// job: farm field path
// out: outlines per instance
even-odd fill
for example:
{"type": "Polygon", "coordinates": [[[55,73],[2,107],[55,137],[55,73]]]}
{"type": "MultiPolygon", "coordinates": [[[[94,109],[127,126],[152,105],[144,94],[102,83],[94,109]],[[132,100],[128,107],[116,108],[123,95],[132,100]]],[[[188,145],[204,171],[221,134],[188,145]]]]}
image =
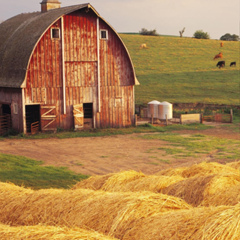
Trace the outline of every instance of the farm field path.
{"type": "MultiPolygon", "coordinates": [[[[37,160],[44,161],[44,165],[51,165],[60,167],[67,167],[71,170],[78,173],[93,175],[100,175],[127,170],[141,171],[145,174],[153,174],[163,169],[174,167],[189,166],[204,161],[214,161],[214,153],[202,155],[197,159],[193,157],[189,157],[184,159],[175,159],[174,156],[164,154],[164,151],[159,150],[154,151],[167,143],[161,140],[153,140],[138,138],[139,134],[132,134],[130,135],[123,135],[99,137],[76,138],[62,139],[36,139],[32,140],[24,139],[5,139],[0,142],[0,151],[1,153],[25,156],[37,160]]],[[[239,132],[233,132],[219,124],[215,128],[199,131],[190,130],[176,131],[181,134],[201,134],[230,139],[240,139],[239,132]]]]}

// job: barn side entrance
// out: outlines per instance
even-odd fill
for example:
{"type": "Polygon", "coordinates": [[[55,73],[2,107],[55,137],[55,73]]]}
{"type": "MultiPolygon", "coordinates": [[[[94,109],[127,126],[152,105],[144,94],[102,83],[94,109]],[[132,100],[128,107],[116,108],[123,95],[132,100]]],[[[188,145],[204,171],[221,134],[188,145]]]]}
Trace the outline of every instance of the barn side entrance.
{"type": "Polygon", "coordinates": [[[81,104],[78,104],[73,106],[74,125],[74,128],[75,130],[88,129],[93,127],[93,104],[91,103],[85,103],[81,104]]]}
{"type": "Polygon", "coordinates": [[[6,132],[12,128],[11,113],[11,108],[10,104],[1,104],[0,102],[0,135],[2,135],[6,133],[6,132]]]}
{"type": "Polygon", "coordinates": [[[92,128],[93,126],[93,104],[91,103],[85,103],[83,104],[84,116],[84,127],[85,129],[92,128]]]}
{"type": "Polygon", "coordinates": [[[26,105],[25,108],[26,119],[26,123],[27,133],[31,133],[33,134],[40,131],[41,130],[40,123],[40,105],[26,105]]]}

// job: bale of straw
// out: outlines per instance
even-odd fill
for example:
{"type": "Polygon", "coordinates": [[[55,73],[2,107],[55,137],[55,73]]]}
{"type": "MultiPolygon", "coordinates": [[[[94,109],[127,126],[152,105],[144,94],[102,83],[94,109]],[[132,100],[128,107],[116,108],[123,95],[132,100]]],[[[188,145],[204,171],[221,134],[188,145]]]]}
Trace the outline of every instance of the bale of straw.
{"type": "Polygon", "coordinates": [[[80,240],[78,239],[85,240],[116,240],[118,239],[114,238],[104,235],[92,230],[86,230],[78,228],[57,227],[51,226],[38,225],[36,226],[29,226],[11,227],[6,225],[0,224],[0,239],[3,240],[17,239],[40,240],[48,239],[61,240],[80,240]]]}
{"type": "Polygon", "coordinates": [[[187,169],[189,168],[187,167],[183,167],[179,168],[170,168],[162,170],[154,174],[156,175],[160,176],[158,175],[173,176],[181,176],[182,178],[182,172],[187,169]]]}
{"type": "Polygon", "coordinates": [[[191,178],[185,179],[181,181],[177,182],[162,190],[162,193],[181,198],[191,205],[196,207],[196,206],[200,205],[204,198],[204,192],[207,187],[207,186],[212,179],[216,175],[210,175],[208,176],[193,177],[191,178]]]}
{"type": "Polygon", "coordinates": [[[189,167],[173,168],[163,170],[157,173],[157,175],[161,175],[174,176],[179,175],[185,178],[187,178],[195,176],[204,176],[213,174],[228,173],[235,172],[239,174],[240,173],[239,170],[234,169],[229,165],[224,165],[219,163],[213,162],[202,162],[199,164],[195,164],[189,167]]]}
{"type": "Polygon", "coordinates": [[[187,178],[195,176],[204,176],[214,174],[229,173],[236,172],[238,175],[240,172],[236,170],[229,166],[214,162],[203,162],[199,164],[195,164],[183,171],[182,174],[183,177],[187,178]]]}
{"type": "Polygon", "coordinates": [[[239,203],[240,201],[240,184],[238,184],[225,189],[226,190],[216,191],[214,194],[210,195],[206,195],[201,203],[202,206],[219,206],[224,205],[229,206],[233,206],[239,203]]]}
{"type": "Polygon", "coordinates": [[[155,239],[162,240],[170,239],[179,240],[194,240],[198,239],[205,240],[235,240],[239,239],[240,233],[240,229],[239,225],[240,219],[240,204],[233,206],[221,206],[213,208],[206,207],[189,209],[190,210],[183,210],[162,214],[157,214],[149,218],[137,220],[133,228],[129,229],[122,238],[122,240],[157,240],[155,239]]]}
{"type": "Polygon", "coordinates": [[[213,206],[228,205],[228,206],[232,205],[236,205],[240,200],[240,175],[234,173],[232,174],[224,174],[218,175],[212,179],[208,186],[207,187],[204,192],[204,198],[202,202],[201,203],[202,206],[213,206]]]}
{"type": "Polygon", "coordinates": [[[130,191],[133,192],[142,191],[161,192],[162,189],[167,187],[170,185],[183,179],[183,177],[179,176],[166,176],[162,175],[158,176],[152,175],[145,175],[141,173],[134,171],[126,171],[118,173],[91,177],[76,184],[72,189],[84,188],[85,189],[101,190],[113,192],[119,191],[122,192],[126,192],[130,191]]]}
{"type": "Polygon", "coordinates": [[[101,175],[91,176],[90,178],[83,180],[79,182],[75,185],[71,188],[73,189],[77,189],[79,188],[88,189],[97,190],[101,189],[104,184],[108,179],[110,177],[114,174],[112,173],[110,174],[105,175],[101,175]]]}
{"type": "MultiPolygon", "coordinates": [[[[240,175],[235,173],[227,174],[218,174],[202,176],[197,176],[189,178],[183,180],[173,184],[166,188],[162,190],[162,193],[181,198],[191,205],[196,207],[200,205],[205,206],[213,206],[226,205],[226,196],[224,199],[223,195],[225,194],[226,190],[233,186],[240,185],[240,175]],[[220,198],[215,197],[217,194],[220,198]],[[211,201],[214,200],[213,204],[211,201]],[[220,192],[222,196],[220,197],[220,192]]],[[[235,196],[235,192],[231,193],[235,196]]],[[[230,191],[228,194],[231,195],[230,191]]]]}
{"type": "Polygon", "coordinates": [[[231,162],[226,164],[226,165],[235,169],[236,169],[240,170],[240,161],[235,161],[237,162],[231,162]]]}
{"type": "Polygon", "coordinates": [[[226,207],[225,208],[219,207],[219,211],[217,211],[207,217],[205,224],[201,224],[199,229],[195,233],[194,235],[195,239],[208,239],[215,240],[213,239],[224,240],[239,240],[240,236],[240,203],[236,204],[238,205],[226,207]]]}
{"type": "Polygon", "coordinates": [[[70,227],[74,226],[82,228],[93,229],[101,233],[113,235],[123,233],[134,225],[135,220],[142,218],[147,218],[155,214],[191,208],[187,203],[180,199],[175,197],[147,192],[138,192],[134,193],[128,192],[113,192],[95,191],[86,189],[66,190],[52,189],[33,191],[30,194],[27,189],[27,194],[17,198],[17,202],[13,200],[16,198],[11,199],[16,193],[11,189],[7,192],[3,186],[0,190],[0,206],[4,205],[6,207],[0,209],[0,222],[12,225],[35,225],[41,223],[49,225],[66,226],[70,227]]]}
{"type": "Polygon", "coordinates": [[[104,184],[101,189],[102,190],[107,191],[110,189],[113,191],[117,191],[121,190],[122,186],[126,185],[127,183],[132,181],[142,179],[140,178],[145,178],[145,176],[143,173],[139,172],[137,172],[132,170],[130,171],[123,171],[119,173],[113,175],[109,178],[108,179],[104,184]]]}
{"type": "Polygon", "coordinates": [[[179,176],[171,176],[173,177],[167,176],[157,176],[151,175],[140,178],[131,180],[130,178],[128,182],[126,180],[124,183],[116,181],[115,182],[111,181],[114,179],[109,179],[110,181],[109,183],[108,180],[101,190],[112,192],[118,191],[123,192],[127,192],[129,191],[133,192],[144,191],[148,191],[152,192],[159,193],[165,188],[172,184],[180,181],[184,179],[183,178],[179,176]]]}

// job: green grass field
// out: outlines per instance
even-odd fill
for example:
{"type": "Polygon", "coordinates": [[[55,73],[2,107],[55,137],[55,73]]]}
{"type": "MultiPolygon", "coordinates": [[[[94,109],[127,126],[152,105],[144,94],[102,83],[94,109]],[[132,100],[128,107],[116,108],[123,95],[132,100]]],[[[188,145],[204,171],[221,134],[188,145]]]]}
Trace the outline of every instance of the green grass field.
{"type": "Polygon", "coordinates": [[[0,154],[0,182],[10,182],[20,186],[22,185],[26,187],[30,187],[34,189],[51,188],[68,188],[72,186],[77,182],[88,177],[88,176],[80,174],[76,174],[66,168],[62,167],[42,166],[43,162],[34,160],[21,156],[17,156],[6,154],[0,154]]]}
{"type": "Polygon", "coordinates": [[[120,34],[130,53],[140,85],[135,87],[136,104],[146,104],[152,100],[165,101],[173,103],[194,103],[219,104],[227,104],[240,105],[240,91],[239,56],[240,42],[224,41],[224,46],[220,47],[220,40],[208,40],[188,38],[155,36],[148,36],[124,34],[120,34]],[[225,68],[220,69],[215,66],[219,60],[213,60],[214,56],[220,52],[223,52],[223,60],[227,61],[225,68]],[[229,67],[231,61],[237,61],[237,67],[229,67]],[[141,43],[147,43],[147,49],[140,49],[141,43]]]}

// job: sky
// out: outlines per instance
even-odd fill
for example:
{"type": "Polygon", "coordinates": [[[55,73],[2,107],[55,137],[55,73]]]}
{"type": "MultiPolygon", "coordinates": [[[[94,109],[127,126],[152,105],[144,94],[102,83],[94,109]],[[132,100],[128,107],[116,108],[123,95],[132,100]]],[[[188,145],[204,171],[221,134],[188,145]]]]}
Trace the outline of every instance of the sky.
{"type": "MultiPolygon", "coordinates": [[[[130,32],[138,33],[143,28],[150,30],[156,30],[159,35],[174,35],[179,36],[179,32],[185,27],[185,30],[183,36],[188,37],[192,37],[196,30],[201,30],[208,33],[211,39],[220,39],[220,37],[227,33],[240,35],[239,31],[240,19],[240,0],[90,0],[89,2],[106,21],[119,33],[130,32]]],[[[12,17],[21,13],[40,11],[40,2],[43,0],[0,0],[0,22],[12,17]]],[[[88,1],[70,0],[60,0],[62,7],[67,6],[88,3],[88,1]]]]}

